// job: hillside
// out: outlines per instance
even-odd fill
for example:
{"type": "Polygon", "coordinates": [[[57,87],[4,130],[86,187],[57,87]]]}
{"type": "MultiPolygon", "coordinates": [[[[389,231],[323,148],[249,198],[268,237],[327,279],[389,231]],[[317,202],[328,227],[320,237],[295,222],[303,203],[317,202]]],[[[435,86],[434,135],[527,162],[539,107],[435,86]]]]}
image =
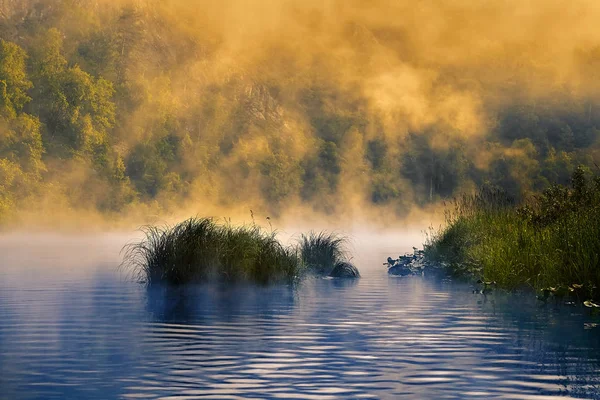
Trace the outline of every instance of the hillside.
{"type": "Polygon", "coordinates": [[[205,1],[4,0],[0,8],[0,220],[11,221],[25,210],[82,209],[117,216],[139,207],[168,211],[186,204],[217,204],[223,207],[244,206],[277,216],[301,204],[319,213],[334,214],[354,203],[401,217],[413,206],[423,207],[468,192],[479,186],[500,187],[517,198],[545,189],[552,183],[567,183],[577,164],[594,168],[599,159],[600,106],[599,102],[600,32],[592,29],[597,16],[583,3],[562,15],[560,31],[548,23],[560,12],[544,1],[537,13],[521,14],[511,1],[500,2],[497,10],[442,1],[435,7],[414,8],[403,2],[376,1],[372,8],[359,1],[318,3],[290,1],[225,2],[221,7],[205,1]],[[520,28],[509,31],[498,28],[508,21],[520,28]],[[434,29],[425,22],[433,18],[439,22],[434,29]],[[453,17],[461,14],[469,23],[453,17]]]}

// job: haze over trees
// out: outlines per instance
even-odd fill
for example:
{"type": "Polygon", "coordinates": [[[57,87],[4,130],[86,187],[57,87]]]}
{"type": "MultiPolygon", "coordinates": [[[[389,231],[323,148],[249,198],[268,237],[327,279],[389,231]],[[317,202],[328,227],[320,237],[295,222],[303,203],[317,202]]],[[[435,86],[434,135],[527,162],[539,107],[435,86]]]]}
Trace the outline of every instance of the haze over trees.
{"type": "Polygon", "coordinates": [[[435,8],[414,10],[409,3],[378,1],[371,7],[355,2],[314,3],[285,0],[279,3],[229,1],[223,6],[204,1],[3,0],[0,7],[0,221],[7,221],[24,211],[64,209],[89,210],[117,216],[141,206],[162,210],[197,204],[254,207],[276,215],[300,204],[323,213],[334,213],[359,205],[403,215],[414,205],[425,206],[485,186],[502,188],[516,198],[548,188],[551,183],[567,183],[577,164],[594,168],[599,156],[600,108],[599,100],[600,34],[592,29],[597,13],[584,2],[574,7],[586,14],[565,12],[560,39],[551,26],[539,29],[539,22],[554,18],[549,2],[539,3],[539,11],[525,17],[512,9],[514,1],[499,2],[501,22],[494,23],[488,8],[443,1],[435,8]],[[464,12],[471,24],[451,22],[456,12],[464,12]],[[515,25],[514,32],[498,27],[515,25]]]}

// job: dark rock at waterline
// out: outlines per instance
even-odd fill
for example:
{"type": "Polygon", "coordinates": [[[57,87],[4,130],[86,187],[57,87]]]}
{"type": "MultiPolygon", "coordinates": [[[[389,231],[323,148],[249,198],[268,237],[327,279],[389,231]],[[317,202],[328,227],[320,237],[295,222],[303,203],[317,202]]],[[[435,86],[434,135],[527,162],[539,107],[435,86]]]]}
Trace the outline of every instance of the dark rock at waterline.
{"type": "Polygon", "coordinates": [[[393,266],[388,268],[388,274],[398,276],[405,276],[410,275],[414,273],[412,269],[409,267],[405,265],[395,265],[393,266]]]}
{"type": "Polygon", "coordinates": [[[395,260],[390,257],[388,257],[387,263],[383,264],[388,266],[388,274],[395,276],[422,275],[425,265],[424,252],[421,250],[415,250],[414,254],[409,254],[402,256],[395,260]]]}
{"type": "Polygon", "coordinates": [[[357,268],[353,265],[349,263],[345,262],[338,262],[335,266],[331,272],[329,277],[342,278],[359,278],[360,274],[357,268]]]}

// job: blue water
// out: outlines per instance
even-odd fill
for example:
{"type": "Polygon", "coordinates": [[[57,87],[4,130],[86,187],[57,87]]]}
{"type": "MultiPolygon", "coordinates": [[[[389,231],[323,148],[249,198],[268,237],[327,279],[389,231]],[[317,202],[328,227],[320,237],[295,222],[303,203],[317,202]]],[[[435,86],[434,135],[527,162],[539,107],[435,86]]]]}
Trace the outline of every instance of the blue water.
{"type": "Polygon", "coordinates": [[[600,327],[593,326],[600,321],[583,308],[540,304],[530,295],[514,296],[498,293],[486,296],[473,294],[470,286],[428,277],[390,278],[380,263],[390,254],[375,249],[358,261],[363,277],[358,283],[320,279],[307,282],[300,287],[240,287],[196,286],[176,290],[163,288],[149,290],[129,280],[116,269],[121,238],[98,237],[94,240],[55,237],[33,248],[24,245],[24,237],[0,238],[0,399],[99,399],[122,398],[256,399],[275,398],[318,399],[433,399],[450,398],[507,399],[600,398],[600,327]]]}

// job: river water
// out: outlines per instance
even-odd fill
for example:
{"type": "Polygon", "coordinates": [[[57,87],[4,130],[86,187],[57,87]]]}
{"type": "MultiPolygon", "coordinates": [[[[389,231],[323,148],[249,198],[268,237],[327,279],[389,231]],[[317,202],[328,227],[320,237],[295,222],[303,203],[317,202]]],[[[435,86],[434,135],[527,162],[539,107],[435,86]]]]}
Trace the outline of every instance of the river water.
{"type": "Polygon", "coordinates": [[[530,295],[474,294],[468,285],[430,277],[389,278],[382,264],[390,250],[372,248],[356,261],[364,277],[357,282],[322,279],[307,281],[299,287],[236,287],[200,286],[177,289],[157,288],[149,291],[117,270],[118,251],[125,238],[100,235],[94,238],[55,237],[33,238],[23,235],[0,237],[0,399],[69,399],[152,398],[253,399],[284,398],[311,399],[435,399],[450,398],[505,399],[600,398],[600,326],[600,320],[582,308],[540,304],[530,295]]]}

